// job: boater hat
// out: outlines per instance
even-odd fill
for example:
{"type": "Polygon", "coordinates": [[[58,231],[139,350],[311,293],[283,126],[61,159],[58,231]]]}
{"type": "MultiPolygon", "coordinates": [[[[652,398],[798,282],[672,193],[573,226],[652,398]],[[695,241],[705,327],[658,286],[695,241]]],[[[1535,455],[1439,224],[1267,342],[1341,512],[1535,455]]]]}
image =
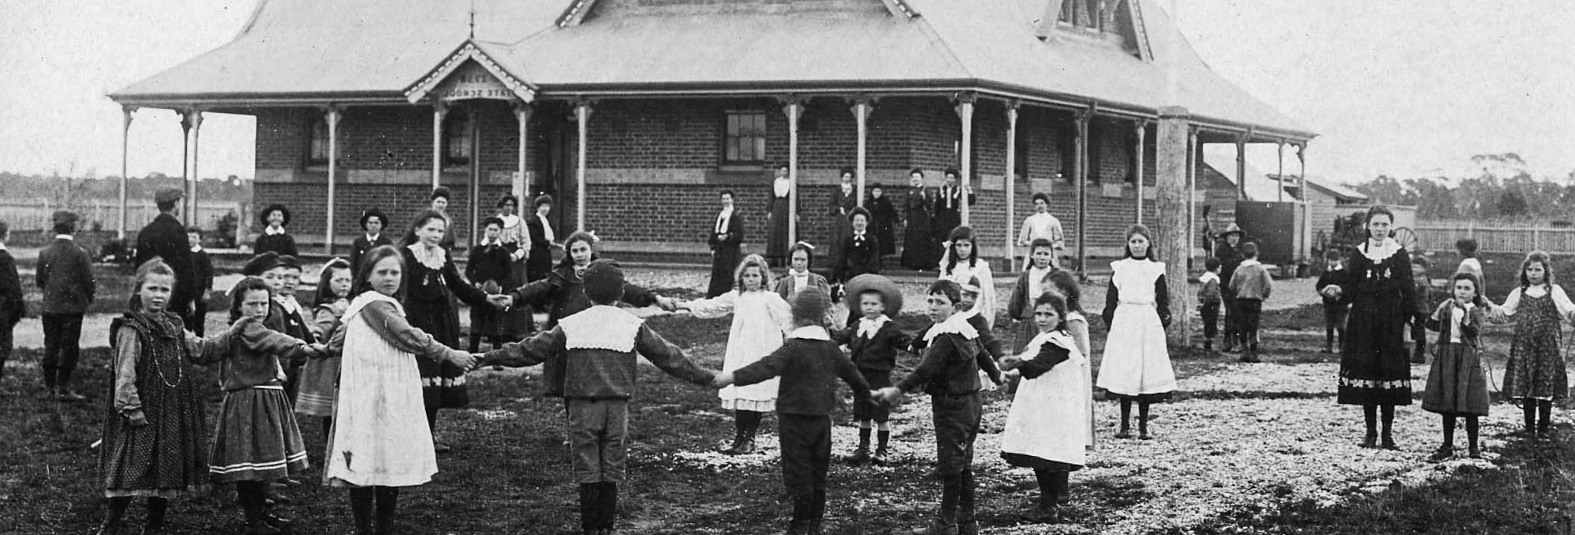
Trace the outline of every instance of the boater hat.
{"type": "Polygon", "coordinates": [[[1240,236],[1244,236],[1244,231],[1235,223],[1231,223],[1224,232],[1219,235],[1222,238],[1226,237],[1231,234],[1237,234],[1240,238],[1240,236]]]}
{"type": "Polygon", "coordinates": [[[903,298],[901,290],[895,282],[889,278],[878,274],[862,274],[851,279],[844,285],[845,291],[844,300],[850,314],[859,314],[859,296],[867,292],[873,291],[881,293],[887,316],[895,318],[902,310],[903,298]]]}

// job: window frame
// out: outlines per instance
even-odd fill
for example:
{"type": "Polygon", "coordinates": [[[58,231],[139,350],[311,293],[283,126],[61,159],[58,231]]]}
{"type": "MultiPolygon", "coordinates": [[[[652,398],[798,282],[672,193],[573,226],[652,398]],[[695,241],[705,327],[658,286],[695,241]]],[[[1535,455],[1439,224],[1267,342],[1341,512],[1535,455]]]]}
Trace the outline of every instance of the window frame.
{"type": "Polygon", "coordinates": [[[327,167],[329,161],[329,134],[326,119],[319,117],[307,122],[306,135],[307,140],[305,149],[304,164],[307,168],[327,167]]]}
{"type": "Polygon", "coordinates": [[[441,145],[443,167],[468,167],[472,162],[472,154],[476,142],[474,128],[476,119],[474,114],[461,107],[451,107],[443,119],[443,137],[441,145]],[[463,150],[457,153],[454,144],[458,141],[463,141],[463,150]]]}
{"type": "Polygon", "coordinates": [[[769,115],[766,111],[755,109],[729,109],[724,112],[719,126],[721,131],[720,139],[719,164],[724,167],[757,166],[768,164],[767,156],[769,131],[768,121],[769,115]],[[749,118],[750,127],[746,133],[742,118],[749,118]],[[750,139],[750,146],[746,148],[743,143],[750,139]],[[735,118],[741,119],[735,129],[735,118]]]}

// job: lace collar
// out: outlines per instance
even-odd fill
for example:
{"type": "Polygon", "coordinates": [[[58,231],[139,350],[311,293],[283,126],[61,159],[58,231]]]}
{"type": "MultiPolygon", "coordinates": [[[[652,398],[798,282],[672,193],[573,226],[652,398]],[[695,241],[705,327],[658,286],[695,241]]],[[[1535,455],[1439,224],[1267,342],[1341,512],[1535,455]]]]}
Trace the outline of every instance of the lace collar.
{"type": "Polygon", "coordinates": [[[958,313],[951,316],[942,322],[934,324],[924,335],[923,339],[927,342],[931,341],[937,336],[950,333],[959,335],[966,339],[976,339],[978,336],[978,332],[967,320],[968,316],[964,314],[958,313]]]}
{"type": "Polygon", "coordinates": [[[1364,241],[1358,248],[1365,257],[1374,262],[1383,262],[1392,256],[1401,249],[1400,245],[1392,238],[1385,238],[1377,247],[1373,246],[1371,240],[1364,241]]]}
{"type": "Polygon", "coordinates": [[[443,269],[446,262],[446,255],[444,250],[440,247],[426,247],[419,242],[407,245],[416,261],[426,267],[433,270],[439,270],[443,269]]]}

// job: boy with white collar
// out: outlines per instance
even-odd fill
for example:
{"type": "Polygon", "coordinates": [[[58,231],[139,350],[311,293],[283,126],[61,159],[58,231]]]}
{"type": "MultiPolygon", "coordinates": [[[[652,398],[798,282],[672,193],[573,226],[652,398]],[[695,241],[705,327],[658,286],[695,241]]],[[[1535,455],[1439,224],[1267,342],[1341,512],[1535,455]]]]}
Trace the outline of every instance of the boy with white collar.
{"type": "MultiPolygon", "coordinates": [[[[974,513],[974,478],[971,467],[974,453],[973,445],[979,431],[983,410],[981,395],[980,362],[985,351],[979,339],[980,334],[962,310],[963,292],[957,283],[943,279],[930,285],[927,300],[929,314],[934,323],[922,337],[925,347],[920,364],[895,386],[883,388],[874,395],[889,405],[898,402],[904,393],[921,389],[930,395],[938,455],[937,471],[943,481],[943,491],[937,513],[924,528],[914,531],[915,535],[955,535],[963,533],[979,533],[974,513]]],[[[1000,377],[997,369],[991,376],[1000,377]]]]}
{"type": "Polygon", "coordinates": [[[788,534],[820,534],[826,503],[826,475],[829,469],[831,442],[830,412],[837,404],[836,380],[840,379],[852,388],[855,399],[870,397],[870,387],[857,367],[842,351],[822,323],[830,304],[829,296],[819,289],[809,288],[795,295],[791,307],[795,328],[779,349],[756,362],[732,372],[723,372],[714,379],[713,386],[720,388],[732,384],[743,386],[781,377],[776,405],[780,429],[783,481],[794,504],[788,534]]]}
{"type": "MultiPolygon", "coordinates": [[[[895,368],[897,352],[906,349],[912,342],[912,336],[900,330],[890,316],[900,314],[902,307],[901,289],[890,279],[880,275],[869,274],[856,277],[848,282],[845,298],[849,311],[860,311],[847,328],[834,334],[834,339],[848,347],[851,359],[872,390],[891,386],[891,372],[895,368]]],[[[859,425],[859,447],[847,461],[852,464],[860,464],[871,460],[870,445],[872,421],[878,428],[879,443],[872,460],[878,463],[885,462],[888,452],[890,409],[861,396],[854,399],[854,419],[859,425]]]]}

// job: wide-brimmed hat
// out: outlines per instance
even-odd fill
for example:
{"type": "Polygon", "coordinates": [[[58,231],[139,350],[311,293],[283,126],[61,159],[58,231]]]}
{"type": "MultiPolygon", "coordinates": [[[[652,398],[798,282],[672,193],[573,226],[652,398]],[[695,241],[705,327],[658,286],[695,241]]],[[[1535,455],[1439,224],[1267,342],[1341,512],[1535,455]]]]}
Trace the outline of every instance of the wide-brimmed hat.
{"type": "Polygon", "coordinates": [[[291,215],[289,209],[284,205],[279,203],[275,203],[267,206],[261,213],[265,225],[270,214],[276,211],[280,212],[283,220],[281,224],[282,226],[286,226],[290,223],[291,215]]]}
{"type": "Polygon", "coordinates": [[[845,283],[844,301],[851,314],[859,314],[859,296],[866,292],[873,291],[881,293],[887,316],[896,317],[902,309],[903,297],[900,287],[890,278],[876,274],[863,274],[854,277],[845,283]]]}
{"type": "Polygon", "coordinates": [[[1222,238],[1234,233],[1240,236],[1244,236],[1244,232],[1237,223],[1232,223],[1226,228],[1227,229],[1218,235],[1222,238]]]}
{"type": "Polygon", "coordinates": [[[374,218],[379,219],[385,230],[389,228],[389,219],[383,212],[376,208],[371,208],[364,211],[359,220],[361,228],[365,229],[369,219],[374,218]]]}

